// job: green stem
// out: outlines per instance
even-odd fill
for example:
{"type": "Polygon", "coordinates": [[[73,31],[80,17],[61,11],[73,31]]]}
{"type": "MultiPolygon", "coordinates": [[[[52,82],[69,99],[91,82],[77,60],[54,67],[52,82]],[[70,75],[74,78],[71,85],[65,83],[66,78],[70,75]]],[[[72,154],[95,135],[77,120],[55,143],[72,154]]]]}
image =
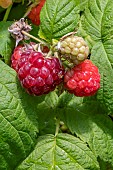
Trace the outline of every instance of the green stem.
{"type": "Polygon", "coordinates": [[[58,135],[60,123],[60,119],[56,119],[56,126],[55,137],[58,135]]]}
{"type": "Polygon", "coordinates": [[[21,32],[23,32],[21,33],[37,41],[42,44],[46,45],[47,47],[47,43],[37,38],[30,34],[25,31],[22,30],[21,32]]]}
{"type": "Polygon", "coordinates": [[[3,21],[7,21],[9,14],[13,4],[11,4],[7,9],[4,16],[3,21]]]}

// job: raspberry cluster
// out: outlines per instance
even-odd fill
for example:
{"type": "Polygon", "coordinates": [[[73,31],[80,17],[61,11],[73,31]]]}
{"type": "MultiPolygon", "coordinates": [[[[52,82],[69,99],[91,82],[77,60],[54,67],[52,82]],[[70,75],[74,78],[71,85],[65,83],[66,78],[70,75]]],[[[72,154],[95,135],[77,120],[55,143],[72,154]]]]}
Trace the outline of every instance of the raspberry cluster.
{"type": "Polygon", "coordinates": [[[36,95],[40,95],[49,93],[49,92],[54,90],[58,84],[59,85],[62,82],[64,74],[65,71],[58,58],[52,56],[48,58],[44,57],[43,53],[35,51],[32,46],[27,48],[26,48],[22,46],[18,46],[14,51],[14,52],[11,58],[12,62],[12,67],[16,70],[20,81],[22,85],[27,91],[28,93],[36,95]]]}
{"type": "MultiPolygon", "coordinates": [[[[38,44],[32,42],[28,44],[19,45],[15,48],[11,58],[11,67],[14,68],[18,75],[18,77],[22,85],[26,90],[29,94],[38,95],[46,94],[53,90],[62,82],[64,86],[69,92],[74,94],[74,95],[82,97],[83,96],[90,96],[95,94],[100,87],[100,75],[97,67],[89,60],[87,58],[89,54],[89,48],[83,38],[73,35],[76,33],[70,33],[62,37],[58,43],[54,45],[49,47],[47,43],[34,37],[33,39],[38,40],[38,44]],[[67,68],[71,65],[71,69],[66,72],[67,68]],[[66,65],[66,70],[65,68],[63,65],[66,65]]],[[[9,31],[16,40],[16,45],[21,41],[26,39],[26,36],[32,37],[34,36],[29,36],[29,32],[30,28],[28,24],[23,20],[25,19],[21,19],[15,23],[10,27],[9,31]],[[19,37],[19,42],[18,40],[19,37]]]]}

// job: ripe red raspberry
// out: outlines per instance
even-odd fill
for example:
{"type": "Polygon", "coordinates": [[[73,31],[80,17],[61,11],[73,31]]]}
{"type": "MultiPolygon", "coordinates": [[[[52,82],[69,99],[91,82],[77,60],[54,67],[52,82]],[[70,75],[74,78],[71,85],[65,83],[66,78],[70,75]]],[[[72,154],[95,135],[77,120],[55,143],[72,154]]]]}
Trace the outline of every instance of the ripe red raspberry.
{"type": "Polygon", "coordinates": [[[64,85],[69,92],[81,97],[84,96],[90,96],[95,94],[100,87],[100,75],[97,67],[89,60],[86,60],[83,62],[78,65],[77,65],[69,71],[67,71],[64,77],[64,85]]]}
{"type": "MultiPolygon", "coordinates": [[[[56,86],[60,84],[62,82],[64,74],[64,69],[61,64],[58,58],[53,57],[51,58],[45,58],[42,53],[31,50],[27,50],[23,52],[22,51],[21,55],[17,56],[18,60],[17,64],[17,68],[16,70],[18,74],[19,79],[22,85],[27,91],[28,93],[36,95],[40,95],[48,93],[56,88],[56,86]]],[[[13,53],[16,54],[16,53],[17,52],[13,53]]],[[[14,60],[11,61],[14,62],[14,60]]],[[[16,68],[14,67],[13,67],[14,69],[16,68]]],[[[14,58],[14,55],[13,56],[14,58]]]]}
{"type": "Polygon", "coordinates": [[[22,49],[23,47],[24,46],[20,45],[16,47],[13,52],[11,59],[11,67],[16,71],[18,71],[18,59],[21,57],[22,53],[22,49]]]}
{"type": "Polygon", "coordinates": [[[24,51],[25,54],[25,52],[30,53],[30,51],[34,51],[33,45],[35,45],[35,43],[34,42],[30,42],[30,44],[20,45],[19,45],[15,48],[11,57],[11,66],[17,73],[18,71],[18,62],[21,57],[24,51]]]}
{"type": "MultiPolygon", "coordinates": [[[[31,51],[35,51],[34,48],[34,46],[37,44],[33,42],[30,42],[30,44],[20,45],[19,45],[15,48],[11,57],[11,66],[17,73],[18,69],[18,58],[19,60],[23,52],[25,52],[29,53],[31,51]]],[[[42,45],[40,50],[41,50],[44,55],[47,55],[48,51],[49,53],[49,48],[46,46],[42,45]]]]}
{"type": "Polygon", "coordinates": [[[36,25],[40,25],[40,13],[43,6],[46,0],[40,0],[40,2],[37,6],[33,7],[28,16],[28,17],[32,22],[32,23],[36,25]]]}

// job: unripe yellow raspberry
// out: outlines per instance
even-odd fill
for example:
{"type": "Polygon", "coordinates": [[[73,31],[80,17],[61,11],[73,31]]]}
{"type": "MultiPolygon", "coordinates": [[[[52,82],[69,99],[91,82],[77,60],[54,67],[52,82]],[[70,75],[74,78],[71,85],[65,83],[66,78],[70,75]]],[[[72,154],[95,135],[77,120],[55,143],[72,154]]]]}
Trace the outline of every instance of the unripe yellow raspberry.
{"type": "Polygon", "coordinates": [[[74,64],[78,64],[82,62],[86,59],[87,59],[87,58],[89,54],[89,48],[85,41],[82,37],[80,37],[73,35],[71,35],[66,37],[60,41],[59,50],[63,58],[67,59],[69,61],[74,64]]]}

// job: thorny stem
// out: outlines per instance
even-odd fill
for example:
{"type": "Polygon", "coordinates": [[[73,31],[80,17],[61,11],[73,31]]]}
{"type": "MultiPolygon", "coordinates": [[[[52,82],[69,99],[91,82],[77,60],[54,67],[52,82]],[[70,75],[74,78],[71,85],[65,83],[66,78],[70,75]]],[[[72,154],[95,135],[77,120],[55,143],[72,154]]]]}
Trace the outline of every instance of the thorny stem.
{"type": "Polygon", "coordinates": [[[11,4],[7,9],[4,16],[3,21],[7,21],[9,14],[13,4],[11,4]]]}
{"type": "Polygon", "coordinates": [[[60,119],[58,118],[56,118],[56,126],[55,137],[58,135],[60,124],[60,119]]]}
{"type": "Polygon", "coordinates": [[[42,44],[46,45],[47,46],[48,46],[47,43],[37,38],[30,34],[25,31],[22,30],[21,32],[23,32],[21,33],[39,42],[42,44]]]}

